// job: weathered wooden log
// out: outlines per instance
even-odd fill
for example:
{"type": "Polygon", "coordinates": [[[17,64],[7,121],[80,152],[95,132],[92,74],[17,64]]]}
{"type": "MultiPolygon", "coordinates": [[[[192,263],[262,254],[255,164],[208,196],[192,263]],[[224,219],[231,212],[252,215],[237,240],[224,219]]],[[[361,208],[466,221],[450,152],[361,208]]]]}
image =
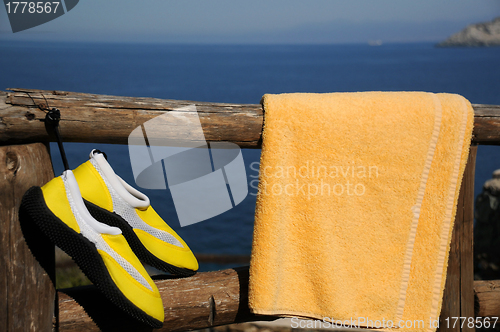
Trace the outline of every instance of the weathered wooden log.
{"type": "MultiPolygon", "coordinates": [[[[157,331],[182,331],[205,328],[232,323],[275,319],[269,316],[259,316],[251,314],[248,307],[248,267],[212,272],[199,273],[189,278],[155,280],[162,297],[165,310],[165,319],[163,328],[157,331]]],[[[105,299],[94,286],[86,286],[59,291],[59,331],[99,331],[99,328],[104,331],[145,331],[149,329],[133,320],[105,299]]]]}
{"type": "MultiPolygon", "coordinates": [[[[488,281],[478,280],[474,282],[475,302],[476,311],[475,312],[476,317],[500,317],[500,280],[490,280],[488,281]]],[[[496,324],[500,326],[500,321],[496,324]]]]}
{"type": "Polygon", "coordinates": [[[477,145],[471,145],[470,151],[463,177],[460,190],[450,248],[446,281],[440,318],[440,323],[439,332],[448,331],[475,331],[475,329],[465,326],[461,329],[459,325],[451,326],[447,326],[444,320],[453,317],[474,317],[474,299],[473,254],[472,248],[473,236],[473,228],[474,212],[473,208],[474,188],[475,163],[477,151],[477,145]]]}
{"type": "Polygon", "coordinates": [[[2,179],[0,183],[0,270],[2,274],[0,280],[0,331],[51,331],[54,317],[55,291],[54,287],[55,279],[54,246],[43,240],[36,234],[24,234],[33,241],[29,242],[40,261],[36,260],[26,243],[18,218],[18,212],[23,194],[32,186],[44,184],[53,178],[52,166],[47,146],[41,143],[24,145],[0,147],[0,172],[2,179]]]}
{"type": "Polygon", "coordinates": [[[500,145],[500,106],[495,105],[491,105],[473,104],[474,112],[475,113],[474,126],[472,141],[474,143],[483,144],[500,145]]]}
{"type": "MultiPolygon", "coordinates": [[[[261,135],[263,124],[263,113],[262,106],[258,104],[233,104],[170,100],[99,95],[68,92],[21,89],[12,89],[12,92],[0,92],[0,141],[7,143],[21,143],[54,140],[47,135],[43,121],[45,114],[37,107],[40,105],[59,108],[61,112],[61,133],[66,141],[77,142],[110,143],[127,144],[130,133],[141,124],[162,114],[189,105],[196,105],[201,124],[207,141],[229,141],[247,148],[259,148],[261,143],[261,135]]],[[[484,144],[500,144],[500,106],[488,105],[473,105],[475,112],[475,125],[472,142],[484,144]]],[[[168,134],[175,138],[180,134],[175,127],[168,127],[168,134]]]]}
{"type": "MultiPolygon", "coordinates": [[[[29,90],[15,89],[12,93],[0,92],[0,141],[9,142],[44,141],[50,139],[45,129],[44,123],[45,113],[39,109],[38,105],[58,108],[61,112],[60,132],[65,141],[76,142],[111,143],[127,144],[130,133],[141,124],[166,112],[190,105],[195,105],[207,141],[227,141],[236,143],[243,147],[258,147],[263,123],[263,113],[261,105],[246,105],[215,103],[124,97],[53,91],[29,90]]],[[[166,133],[173,138],[185,136],[184,129],[171,126],[166,133]]]]}

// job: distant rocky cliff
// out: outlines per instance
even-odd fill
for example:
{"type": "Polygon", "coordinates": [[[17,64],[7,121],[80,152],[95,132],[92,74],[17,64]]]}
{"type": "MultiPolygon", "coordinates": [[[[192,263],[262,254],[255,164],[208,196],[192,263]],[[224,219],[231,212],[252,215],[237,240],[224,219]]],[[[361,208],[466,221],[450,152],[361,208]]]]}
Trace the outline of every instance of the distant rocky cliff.
{"type": "Polygon", "coordinates": [[[453,35],[441,43],[437,44],[438,47],[449,47],[458,46],[465,47],[488,46],[500,46],[500,17],[498,17],[490,22],[481,23],[469,25],[461,31],[453,35]]]}

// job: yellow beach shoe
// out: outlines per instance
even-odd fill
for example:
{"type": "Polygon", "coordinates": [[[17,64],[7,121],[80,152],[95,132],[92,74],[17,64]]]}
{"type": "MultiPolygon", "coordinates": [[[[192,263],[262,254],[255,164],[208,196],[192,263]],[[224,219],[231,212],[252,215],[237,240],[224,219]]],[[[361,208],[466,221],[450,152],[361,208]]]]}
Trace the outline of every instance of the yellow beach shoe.
{"type": "Polygon", "coordinates": [[[92,150],[89,160],[73,171],[88,209],[95,218],[108,225],[120,228],[135,254],[143,262],[156,268],[176,275],[187,276],[195,274],[198,269],[198,262],[188,246],[176,232],[168,226],[166,222],[155,212],[147,196],[133,188],[117,175],[107,161],[105,155],[98,150],[92,150]]]}
{"type": "Polygon", "coordinates": [[[72,257],[75,262],[95,286],[111,301],[130,315],[154,328],[163,326],[164,316],[163,304],[158,289],[142,265],[129,246],[120,229],[102,223],[92,217],[86,207],[80,193],[78,184],[72,171],[68,170],[59,177],[53,179],[42,187],[33,187],[28,190],[23,197],[20,209],[20,218],[32,222],[56,245],[72,257]]]}

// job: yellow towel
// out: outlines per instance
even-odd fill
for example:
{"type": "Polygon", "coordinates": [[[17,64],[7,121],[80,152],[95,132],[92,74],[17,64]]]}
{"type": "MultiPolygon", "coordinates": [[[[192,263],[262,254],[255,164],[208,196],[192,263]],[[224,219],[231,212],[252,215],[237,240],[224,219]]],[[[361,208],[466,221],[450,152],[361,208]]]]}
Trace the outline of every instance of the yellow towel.
{"type": "Polygon", "coordinates": [[[412,331],[434,331],[440,311],[446,272],[449,248],[460,184],[468,155],[473,124],[473,109],[467,100],[458,95],[415,92],[367,92],[363,93],[298,94],[264,95],[265,120],[250,275],[249,305],[253,313],[260,314],[309,317],[347,325],[390,328],[412,331]]]}

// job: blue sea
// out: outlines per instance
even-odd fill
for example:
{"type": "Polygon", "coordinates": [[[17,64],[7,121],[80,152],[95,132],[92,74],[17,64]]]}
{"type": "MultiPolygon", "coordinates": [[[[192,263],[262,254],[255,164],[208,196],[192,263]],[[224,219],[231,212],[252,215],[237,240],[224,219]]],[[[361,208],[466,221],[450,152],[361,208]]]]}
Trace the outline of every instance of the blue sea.
{"type": "MultiPolygon", "coordinates": [[[[303,92],[403,91],[421,91],[459,93],[474,103],[500,105],[500,48],[436,48],[429,43],[407,44],[389,44],[376,47],[365,45],[182,45],[14,42],[2,41],[0,45],[0,90],[12,87],[70,91],[101,94],[232,103],[258,103],[264,93],[303,92]]],[[[155,209],[185,240],[195,253],[250,255],[255,205],[255,188],[249,188],[249,195],[241,204],[223,214],[208,220],[181,228],[168,190],[143,190],[150,198],[155,209]]],[[[110,163],[118,174],[128,182],[134,184],[127,146],[94,144],[64,143],[72,169],[85,162],[92,147],[106,152],[110,163]]],[[[480,146],[477,159],[475,194],[480,193],[482,185],[500,165],[500,147],[480,146]]],[[[260,150],[243,149],[243,154],[249,179],[258,173],[248,165],[259,160],[260,150]]],[[[51,151],[56,176],[64,170],[57,147],[52,143],[51,151]]],[[[205,271],[223,268],[228,266],[204,263],[200,269],[205,271]]]]}

